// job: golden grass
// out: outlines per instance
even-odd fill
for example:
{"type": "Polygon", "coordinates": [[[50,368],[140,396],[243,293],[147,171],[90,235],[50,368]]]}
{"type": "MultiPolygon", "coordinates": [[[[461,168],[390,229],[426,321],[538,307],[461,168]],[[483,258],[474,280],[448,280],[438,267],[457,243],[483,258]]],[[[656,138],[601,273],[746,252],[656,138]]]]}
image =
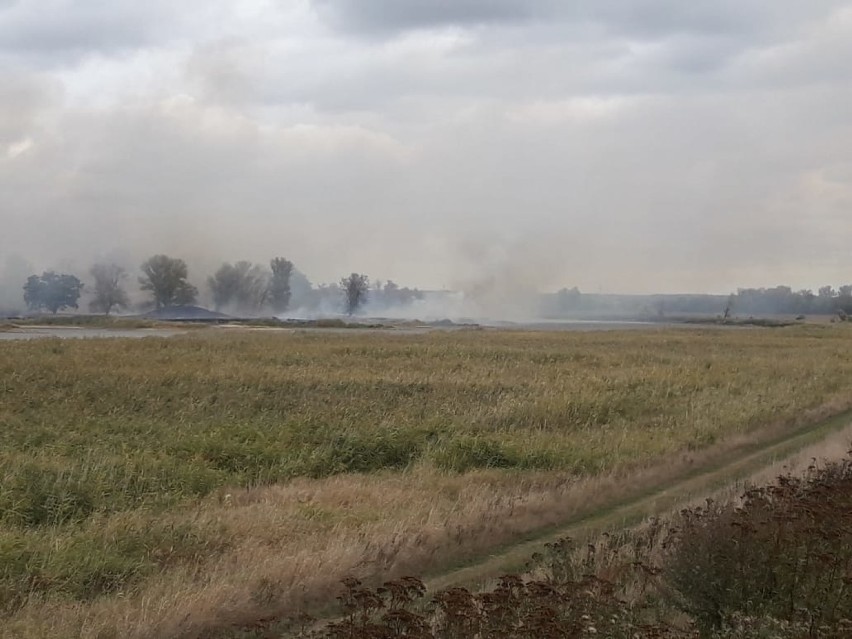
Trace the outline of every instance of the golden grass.
{"type": "Polygon", "coordinates": [[[807,409],[832,403],[839,410],[852,396],[852,335],[842,327],[763,331],[664,331],[620,333],[461,332],[420,335],[353,334],[221,335],[207,332],[166,340],[0,344],[0,423],[4,427],[0,468],[6,486],[24,466],[35,477],[50,477],[37,494],[14,493],[39,505],[41,497],[78,495],[56,522],[49,507],[7,516],[0,524],[0,540],[17,539],[43,569],[30,571],[30,576],[73,579],[80,556],[65,550],[75,544],[107,551],[123,539],[155,529],[158,537],[143,538],[139,566],[102,593],[70,589],[57,581],[30,590],[26,602],[7,611],[1,637],[179,637],[323,603],[335,592],[340,576],[435,571],[581,511],[675,475],[715,442],[717,452],[749,440],[760,428],[790,420],[807,409]]]}

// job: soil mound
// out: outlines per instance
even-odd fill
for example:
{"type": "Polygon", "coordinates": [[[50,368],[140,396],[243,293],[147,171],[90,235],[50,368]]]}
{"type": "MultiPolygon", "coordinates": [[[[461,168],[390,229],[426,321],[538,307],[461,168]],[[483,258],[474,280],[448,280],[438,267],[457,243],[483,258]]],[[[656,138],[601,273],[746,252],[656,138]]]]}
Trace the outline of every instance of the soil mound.
{"type": "Polygon", "coordinates": [[[224,321],[233,319],[231,316],[218,312],[196,306],[188,305],[172,306],[166,307],[145,313],[142,317],[146,319],[169,321],[224,321]]]}

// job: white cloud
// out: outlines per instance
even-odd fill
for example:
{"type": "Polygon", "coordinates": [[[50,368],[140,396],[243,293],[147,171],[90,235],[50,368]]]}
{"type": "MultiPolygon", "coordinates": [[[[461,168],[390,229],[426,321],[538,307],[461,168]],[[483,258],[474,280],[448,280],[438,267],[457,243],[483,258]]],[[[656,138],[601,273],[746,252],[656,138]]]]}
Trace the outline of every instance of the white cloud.
{"type": "Polygon", "coordinates": [[[585,124],[592,123],[597,120],[616,117],[629,109],[640,107],[642,103],[650,99],[643,96],[582,96],[559,100],[552,100],[548,101],[538,100],[509,109],[508,114],[509,119],[526,123],[548,125],[558,125],[568,123],[578,123],[585,124]]]}
{"type": "Polygon", "coordinates": [[[8,145],[7,150],[7,157],[14,158],[24,153],[34,145],[32,138],[25,138],[14,143],[8,145]]]}

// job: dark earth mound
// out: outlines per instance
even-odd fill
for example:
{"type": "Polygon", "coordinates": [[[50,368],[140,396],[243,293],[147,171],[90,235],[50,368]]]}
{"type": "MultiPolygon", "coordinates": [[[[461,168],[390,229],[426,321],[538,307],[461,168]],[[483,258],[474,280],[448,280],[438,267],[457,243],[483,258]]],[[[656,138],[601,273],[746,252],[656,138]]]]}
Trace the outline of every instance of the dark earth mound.
{"type": "Polygon", "coordinates": [[[231,316],[221,313],[196,306],[188,305],[170,306],[148,312],[141,316],[141,318],[166,321],[225,321],[233,319],[231,316]]]}

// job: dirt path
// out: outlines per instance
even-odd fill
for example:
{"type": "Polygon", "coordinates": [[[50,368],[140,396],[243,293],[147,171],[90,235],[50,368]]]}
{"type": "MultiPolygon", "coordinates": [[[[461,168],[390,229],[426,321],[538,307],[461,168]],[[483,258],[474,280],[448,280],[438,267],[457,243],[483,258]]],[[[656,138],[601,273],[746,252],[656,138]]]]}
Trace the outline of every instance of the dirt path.
{"type": "Polygon", "coordinates": [[[726,459],[699,466],[663,487],[659,486],[586,514],[581,514],[560,525],[537,531],[523,540],[498,549],[465,565],[427,577],[425,582],[430,593],[453,586],[480,587],[504,574],[523,571],[525,563],[547,543],[566,537],[585,538],[612,527],[630,527],[651,516],[664,514],[695,499],[708,496],[725,487],[741,482],[844,429],[852,424],[852,411],[847,410],[825,420],[798,428],[770,440],[746,446],[730,454],[726,459]]]}
{"type": "MultiPolygon", "coordinates": [[[[707,497],[771,470],[777,465],[829,439],[843,437],[845,445],[852,436],[852,409],[847,405],[825,406],[803,415],[796,425],[778,426],[753,434],[739,443],[728,443],[700,452],[691,464],[675,463],[654,480],[646,477],[625,478],[625,483],[635,479],[622,497],[605,495],[591,501],[585,510],[577,512],[557,525],[536,529],[522,538],[500,547],[491,547],[486,553],[468,558],[465,563],[447,567],[433,573],[421,572],[429,593],[456,586],[478,589],[487,587],[504,574],[522,573],[533,554],[542,550],[544,544],[566,537],[583,540],[607,529],[632,527],[650,516],[666,514],[695,500],[707,497]]],[[[241,627],[242,633],[235,635],[228,632],[215,637],[282,637],[291,636],[282,628],[277,635],[278,620],[266,619],[259,634],[253,634],[249,629],[258,626],[241,627]]],[[[330,601],[311,611],[317,619],[316,629],[336,618],[336,608],[330,601]]]]}

